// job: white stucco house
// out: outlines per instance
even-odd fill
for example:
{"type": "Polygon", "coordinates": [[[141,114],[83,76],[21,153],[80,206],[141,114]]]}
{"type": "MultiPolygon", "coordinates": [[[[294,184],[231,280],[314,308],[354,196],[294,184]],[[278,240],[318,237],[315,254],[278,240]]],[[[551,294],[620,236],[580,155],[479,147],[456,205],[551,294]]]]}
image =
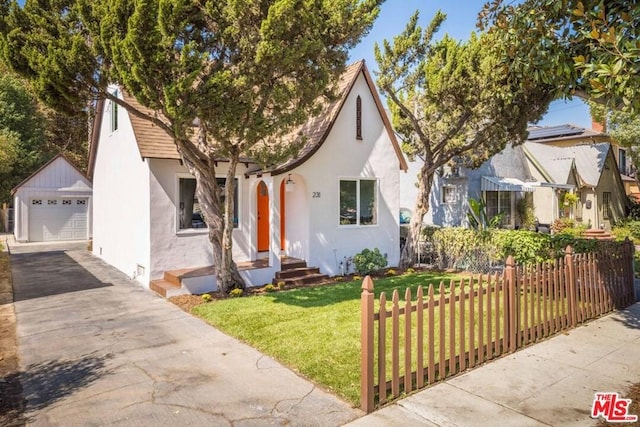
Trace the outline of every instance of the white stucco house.
{"type": "Polygon", "coordinates": [[[92,182],[63,155],[59,154],[53,158],[12,190],[14,201],[14,216],[15,220],[14,235],[16,241],[25,242],[77,240],[89,240],[92,234],[91,214],[92,210],[92,182]]]}
{"type": "MultiPolygon", "coordinates": [[[[234,216],[233,255],[236,263],[263,261],[240,271],[248,285],[255,286],[270,282],[281,267],[281,258],[285,256],[303,260],[329,275],[340,274],[340,261],[367,248],[378,248],[387,255],[389,265],[397,265],[399,258],[399,176],[406,164],[365,63],[361,61],[347,67],[339,83],[339,96],[318,115],[299,129],[308,138],[298,157],[264,171],[248,159],[238,166],[234,216]]],[[[195,180],[184,166],[172,140],[159,128],[128,113],[111,102],[102,102],[98,111],[90,152],[89,171],[94,187],[94,216],[93,253],[146,286],[169,270],[188,269],[211,266],[212,254],[206,226],[198,212],[198,201],[194,199],[195,180]]],[[[215,289],[215,281],[211,274],[197,288],[198,293],[215,289]]],[[[227,169],[225,162],[220,160],[217,172],[223,181],[227,169]]]]}

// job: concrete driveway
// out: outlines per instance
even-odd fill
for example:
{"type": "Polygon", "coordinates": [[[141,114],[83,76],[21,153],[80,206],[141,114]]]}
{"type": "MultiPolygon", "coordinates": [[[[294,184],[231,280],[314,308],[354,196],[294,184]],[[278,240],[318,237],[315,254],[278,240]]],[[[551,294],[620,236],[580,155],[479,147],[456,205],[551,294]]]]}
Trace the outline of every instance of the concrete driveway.
{"type": "Polygon", "coordinates": [[[140,286],[118,271],[92,256],[80,245],[67,247],[58,245],[10,245],[21,369],[20,378],[27,403],[26,416],[30,425],[60,425],[211,426],[294,425],[314,426],[341,425],[358,417],[363,413],[303,379],[270,358],[205,324],[140,286]]]}

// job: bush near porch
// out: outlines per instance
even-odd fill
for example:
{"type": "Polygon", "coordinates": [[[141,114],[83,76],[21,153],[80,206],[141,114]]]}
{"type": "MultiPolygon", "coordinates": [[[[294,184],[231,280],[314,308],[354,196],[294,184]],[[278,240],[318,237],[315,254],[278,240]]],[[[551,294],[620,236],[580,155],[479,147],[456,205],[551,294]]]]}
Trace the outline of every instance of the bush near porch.
{"type": "Polygon", "coordinates": [[[426,230],[425,234],[433,249],[438,267],[444,269],[464,270],[485,273],[501,269],[507,256],[512,255],[517,264],[528,264],[551,261],[563,256],[565,248],[570,244],[576,252],[593,252],[600,243],[594,240],[581,238],[582,230],[569,228],[552,235],[524,230],[491,229],[480,231],[459,227],[426,230]]]}

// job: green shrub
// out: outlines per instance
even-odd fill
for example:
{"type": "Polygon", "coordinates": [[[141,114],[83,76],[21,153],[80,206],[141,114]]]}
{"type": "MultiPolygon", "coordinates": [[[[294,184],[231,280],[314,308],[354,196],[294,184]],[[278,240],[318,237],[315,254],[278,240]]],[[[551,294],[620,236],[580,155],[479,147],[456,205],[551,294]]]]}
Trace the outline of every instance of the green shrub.
{"type": "Polygon", "coordinates": [[[521,264],[539,263],[545,261],[549,258],[549,244],[550,236],[546,234],[522,230],[496,230],[492,236],[492,242],[496,245],[497,259],[506,259],[509,255],[513,256],[516,263],[521,264]]]}
{"type": "Polygon", "coordinates": [[[243,290],[238,288],[237,288],[235,289],[234,289],[229,292],[229,296],[232,298],[235,298],[243,296],[243,290]]]}
{"type": "Polygon", "coordinates": [[[202,294],[201,297],[203,302],[207,303],[212,301],[212,296],[209,294],[202,294]]]}
{"type": "Polygon", "coordinates": [[[527,230],[534,228],[536,219],[535,214],[533,202],[533,198],[528,195],[519,199],[516,205],[516,211],[519,221],[521,228],[527,230]]]}
{"type": "Polygon", "coordinates": [[[276,291],[276,287],[272,284],[266,284],[263,288],[264,291],[267,292],[274,292],[276,291]]]}
{"type": "Polygon", "coordinates": [[[554,220],[554,221],[551,226],[551,231],[554,233],[559,233],[565,230],[566,229],[574,228],[576,224],[574,220],[572,218],[568,217],[561,217],[554,220]]]}
{"type": "Polygon", "coordinates": [[[552,251],[551,256],[554,258],[562,257],[565,253],[566,247],[570,245],[573,247],[574,253],[586,253],[595,251],[598,246],[598,241],[594,239],[586,239],[578,237],[571,233],[565,232],[551,236],[551,249],[552,251]]]}
{"type": "Polygon", "coordinates": [[[477,261],[477,258],[482,258],[483,263],[487,264],[498,260],[497,251],[491,240],[492,233],[496,230],[474,230],[461,227],[440,228],[434,232],[432,242],[438,260],[439,268],[466,268],[465,263],[477,261]]]}
{"type": "Polygon", "coordinates": [[[353,257],[353,261],[356,271],[360,274],[368,274],[372,272],[386,267],[387,263],[386,257],[382,254],[378,248],[373,249],[375,250],[365,249],[353,257]]]}
{"type": "Polygon", "coordinates": [[[626,238],[628,238],[634,242],[634,244],[640,244],[640,220],[631,220],[627,219],[619,222],[612,229],[612,234],[615,236],[616,240],[623,240],[626,238]]]}

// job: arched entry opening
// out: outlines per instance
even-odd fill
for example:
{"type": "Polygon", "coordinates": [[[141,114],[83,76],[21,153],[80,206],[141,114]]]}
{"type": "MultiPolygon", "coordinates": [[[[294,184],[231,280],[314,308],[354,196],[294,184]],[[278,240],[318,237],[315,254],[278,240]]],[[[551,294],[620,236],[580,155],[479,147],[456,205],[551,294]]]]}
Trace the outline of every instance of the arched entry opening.
{"type": "Polygon", "coordinates": [[[269,229],[269,219],[270,215],[269,208],[269,194],[267,186],[262,180],[257,187],[257,248],[258,252],[268,251],[269,249],[270,236],[269,229]]]}

